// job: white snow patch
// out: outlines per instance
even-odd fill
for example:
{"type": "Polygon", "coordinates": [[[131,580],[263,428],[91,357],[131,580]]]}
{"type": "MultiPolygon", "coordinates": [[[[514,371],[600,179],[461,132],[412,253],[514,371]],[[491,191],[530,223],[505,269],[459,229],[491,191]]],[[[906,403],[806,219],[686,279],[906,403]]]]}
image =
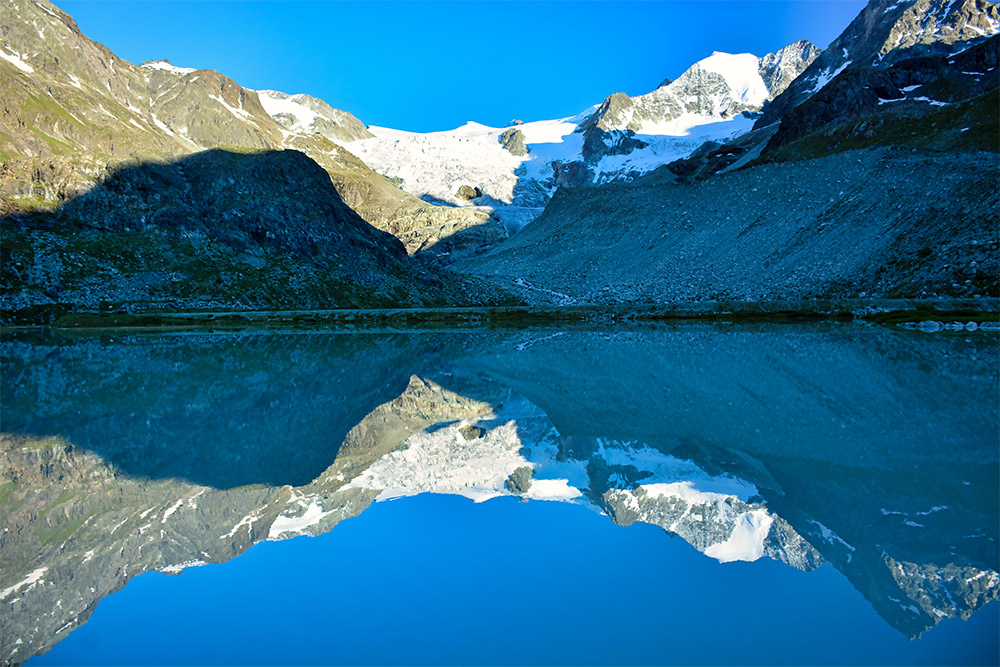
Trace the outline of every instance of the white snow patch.
{"type": "Polygon", "coordinates": [[[831,73],[828,69],[816,77],[816,81],[813,87],[809,92],[810,94],[814,94],[823,88],[832,80],[847,68],[853,61],[848,60],[831,73]]]}
{"type": "Polygon", "coordinates": [[[246,526],[249,531],[253,523],[259,519],[261,510],[257,510],[244,517],[224,536],[219,539],[232,538],[240,528],[246,526]]]}
{"type": "Polygon", "coordinates": [[[241,108],[237,108],[230,105],[221,98],[221,97],[213,95],[209,95],[209,97],[220,104],[232,113],[236,117],[246,120],[250,120],[250,114],[245,110],[241,108]]]}
{"type": "Polygon", "coordinates": [[[151,70],[158,70],[171,72],[175,74],[182,75],[193,73],[198,70],[191,68],[185,68],[173,66],[166,60],[158,60],[156,61],[151,61],[140,64],[140,67],[151,70]]]}
{"type": "Polygon", "coordinates": [[[950,106],[950,103],[943,102],[926,97],[914,97],[909,99],[916,101],[928,102],[931,106],[950,106]]]}
{"type": "MultiPolygon", "coordinates": [[[[509,493],[503,483],[518,468],[527,464],[520,454],[521,442],[518,436],[516,422],[510,421],[489,430],[481,437],[467,440],[459,429],[473,422],[464,420],[430,432],[425,431],[409,437],[400,448],[385,455],[343,488],[364,488],[381,490],[378,500],[383,500],[426,492],[461,495],[478,502],[509,493]]],[[[488,414],[484,419],[496,416],[488,414]]]]}
{"type": "Polygon", "coordinates": [[[768,97],[768,90],[759,73],[760,58],[750,53],[738,54],[729,54],[715,51],[711,56],[698,62],[702,69],[721,75],[736,98],[747,105],[756,106],[762,106],[768,97]]]}
{"type": "Polygon", "coordinates": [[[725,542],[711,545],[703,552],[708,556],[716,559],[720,562],[745,561],[753,561],[758,559],[764,554],[764,543],[774,519],[764,509],[757,509],[743,514],[739,517],[731,535],[725,542]]]}
{"type": "Polygon", "coordinates": [[[646,445],[637,446],[601,439],[599,453],[608,464],[615,466],[630,466],[649,473],[649,477],[642,479],[642,488],[652,495],[660,496],[667,495],[680,497],[686,500],[720,500],[733,497],[745,503],[758,494],[758,489],[752,484],[734,477],[711,476],[693,462],[667,455],[646,445]]]}
{"type": "Polygon", "coordinates": [[[164,524],[171,515],[179,509],[181,508],[184,503],[184,499],[180,499],[176,501],[177,502],[165,511],[160,524],[164,524]]]}
{"type": "Polygon", "coordinates": [[[582,496],[582,492],[578,489],[569,485],[568,481],[564,479],[533,479],[530,487],[523,495],[531,499],[542,500],[571,500],[582,496]]]}
{"type": "Polygon", "coordinates": [[[42,567],[33,571],[23,580],[12,586],[0,591],[0,599],[4,599],[27,585],[27,590],[29,590],[42,580],[41,577],[48,569],[48,567],[42,567]]]}
{"type": "Polygon", "coordinates": [[[306,508],[302,515],[294,517],[279,515],[271,525],[267,539],[270,540],[275,540],[288,533],[292,533],[297,535],[303,533],[305,529],[316,524],[329,513],[324,511],[322,507],[316,502],[311,502],[306,508]]]}
{"type": "Polygon", "coordinates": [[[856,551],[855,547],[849,544],[837,535],[836,533],[820,522],[815,520],[810,521],[819,528],[821,535],[826,542],[831,543],[837,542],[851,551],[856,551]]]}
{"type": "Polygon", "coordinates": [[[19,69],[27,73],[33,73],[35,69],[23,61],[19,54],[13,53],[7,53],[0,49],[0,58],[9,62],[19,69]]]}
{"type": "Polygon", "coordinates": [[[172,574],[176,574],[181,572],[188,567],[196,567],[208,564],[204,561],[195,559],[176,564],[168,565],[157,569],[158,572],[172,574]]]}
{"type": "Polygon", "coordinates": [[[313,124],[318,117],[317,113],[308,108],[300,102],[301,96],[297,95],[286,95],[278,91],[268,90],[257,90],[258,97],[266,112],[272,117],[282,114],[290,115],[296,120],[290,131],[296,133],[305,134],[311,132],[313,124]]]}

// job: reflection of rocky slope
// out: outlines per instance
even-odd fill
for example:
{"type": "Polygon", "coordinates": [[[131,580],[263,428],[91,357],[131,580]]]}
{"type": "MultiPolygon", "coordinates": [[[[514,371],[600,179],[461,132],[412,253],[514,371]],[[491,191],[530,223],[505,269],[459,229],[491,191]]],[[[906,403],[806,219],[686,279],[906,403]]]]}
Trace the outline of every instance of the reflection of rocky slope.
{"type": "MultiPolygon", "coordinates": [[[[543,409],[561,435],[558,458],[594,461],[604,439],[645,442],[656,451],[690,461],[710,475],[733,475],[753,486],[768,508],[851,580],[885,619],[908,635],[917,635],[947,616],[965,617],[999,595],[997,496],[1000,492],[996,439],[1000,428],[997,353],[993,337],[942,338],[835,327],[823,330],[740,329],[724,334],[710,327],[686,327],[657,334],[565,335],[539,341],[519,353],[491,353],[461,366],[513,388],[543,409]]],[[[634,492],[617,496],[618,504],[646,516],[675,516],[634,492]]],[[[763,523],[748,519],[748,529],[763,523]]]]}
{"type": "MultiPolygon", "coordinates": [[[[538,500],[586,500],[561,474],[588,490],[585,463],[555,461],[557,435],[544,415],[522,399],[501,395],[497,407],[460,396],[414,377],[399,397],[375,409],[349,432],[332,465],[310,483],[298,487],[253,485],[221,490],[172,479],[149,481],[131,476],[59,438],[46,439],[3,436],[3,501],[8,530],[3,539],[0,601],[10,609],[0,630],[5,655],[16,660],[44,651],[88,618],[101,598],[123,587],[131,577],[153,569],[176,574],[185,568],[230,560],[259,540],[321,534],[363,511],[375,499],[426,492],[462,494],[477,500],[511,493],[538,500]]],[[[666,524],[662,513],[629,515],[611,492],[606,508],[616,507],[615,520],[626,525],[640,519],[679,534],[708,555],[723,560],[753,560],[765,554],[801,567],[813,567],[816,553],[758,502],[750,505],[725,491],[746,492],[747,487],[732,479],[712,479],[690,464],[659,456],[660,467],[666,461],[679,492],[669,489],[659,492],[676,515],[666,524]]],[[[637,460],[627,448],[606,454],[616,462],[631,461],[647,474],[649,452],[639,451],[637,460]]],[[[657,491],[654,483],[635,489],[640,497],[657,491]]],[[[619,473],[616,483],[629,487],[633,483],[619,473]]]]}
{"type": "Polygon", "coordinates": [[[431,233],[482,225],[490,221],[486,214],[435,207],[402,191],[329,139],[355,139],[368,135],[359,120],[314,98],[265,91],[261,96],[215,71],[174,67],[164,60],[134,66],[83,35],[73,19],[46,0],[20,0],[0,4],[0,88],[5,105],[0,117],[0,189],[2,195],[50,206],[89,188],[120,162],[175,157],[210,148],[273,149],[293,148],[305,152],[329,170],[341,198],[373,226],[418,236],[425,227],[431,233]],[[357,207],[360,190],[367,206],[357,207]]]}
{"type": "Polygon", "coordinates": [[[648,333],[572,333],[535,339],[531,333],[466,336],[289,336],[138,338],[113,343],[87,339],[62,345],[26,340],[4,342],[4,430],[0,501],[7,531],[0,535],[0,636],[6,655],[22,656],[43,650],[86,618],[99,600],[145,570],[178,571],[184,567],[228,560],[258,540],[323,533],[376,500],[425,492],[461,494],[479,501],[501,495],[582,503],[625,525],[638,521],[656,524],[721,562],[771,557],[806,571],[829,560],[901,631],[915,636],[945,616],[967,616],[997,596],[997,367],[995,340],[982,334],[954,338],[848,327],[736,329],[691,326],[648,333]],[[291,475],[295,458],[314,462],[291,475]],[[411,369],[437,381],[407,377],[411,369]]]}
{"type": "Polygon", "coordinates": [[[268,335],[250,334],[224,336],[188,335],[178,338],[127,338],[107,347],[99,341],[23,338],[3,342],[3,431],[34,436],[62,436],[75,445],[98,453],[123,473],[137,477],[185,479],[195,484],[223,488],[254,484],[301,486],[316,478],[333,460],[344,437],[369,411],[402,393],[411,374],[435,356],[418,338],[380,334],[347,336],[268,335]]]}
{"type": "MultiPolygon", "coordinates": [[[[230,560],[258,541],[325,532],[342,520],[360,514],[372,501],[378,492],[344,487],[344,482],[414,433],[432,424],[489,412],[489,406],[448,392],[413,378],[400,396],[369,413],[341,440],[335,429],[310,436],[329,439],[316,445],[329,453],[328,467],[312,481],[296,487],[255,484],[224,490],[174,479],[148,480],[125,471],[63,439],[4,435],[0,440],[0,498],[5,530],[0,539],[0,602],[7,611],[0,621],[0,644],[4,658],[17,662],[47,650],[90,616],[100,599],[124,586],[134,576],[153,569],[174,574],[188,567],[230,560]]],[[[286,433],[287,443],[273,437],[271,446],[283,458],[294,452],[300,433],[286,433]]],[[[298,404],[295,409],[304,411],[321,426],[328,407],[298,404]]],[[[217,409],[248,416],[259,406],[230,407],[217,409]]],[[[265,408],[270,418],[279,417],[285,410],[273,403],[265,408]]],[[[165,442],[151,452],[165,455],[171,447],[165,442]]],[[[194,429],[207,443],[211,445],[212,434],[194,429]]],[[[277,464],[258,461],[263,470],[277,464]]]]}

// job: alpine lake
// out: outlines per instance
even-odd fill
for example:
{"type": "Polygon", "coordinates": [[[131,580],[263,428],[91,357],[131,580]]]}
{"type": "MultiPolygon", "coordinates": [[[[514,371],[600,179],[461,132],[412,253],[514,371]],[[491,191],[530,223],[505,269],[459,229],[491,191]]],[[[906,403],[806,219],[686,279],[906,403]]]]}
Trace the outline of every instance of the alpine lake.
{"type": "Polygon", "coordinates": [[[685,322],[618,326],[553,326],[335,331],[316,329],[8,331],[2,337],[2,424],[0,428],[0,658],[35,665],[222,664],[998,664],[1000,578],[1000,350],[996,331],[958,329],[933,331],[846,322],[754,323],[685,322]]]}

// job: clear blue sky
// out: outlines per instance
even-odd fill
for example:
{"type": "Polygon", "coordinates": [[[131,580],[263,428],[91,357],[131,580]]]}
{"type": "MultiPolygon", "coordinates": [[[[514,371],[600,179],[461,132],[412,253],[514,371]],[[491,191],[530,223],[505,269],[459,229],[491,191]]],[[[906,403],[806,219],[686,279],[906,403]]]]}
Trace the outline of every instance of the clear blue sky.
{"type": "Polygon", "coordinates": [[[217,69],[248,88],[310,93],[358,116],[364,123],[417,131],[447,130],[472,120],[499,126],[514,118],[533,120],[570,116],[620,90],[635,95],[651,91],[666,77],[674,78],[690,65],[715,50],[762,55],[803,37],[825,48],[867,4],[862,0],[602,2],[252,2],[54,0],[75,18],[84,33],[131,62],[165,58],[178,66],[217,69]]]}

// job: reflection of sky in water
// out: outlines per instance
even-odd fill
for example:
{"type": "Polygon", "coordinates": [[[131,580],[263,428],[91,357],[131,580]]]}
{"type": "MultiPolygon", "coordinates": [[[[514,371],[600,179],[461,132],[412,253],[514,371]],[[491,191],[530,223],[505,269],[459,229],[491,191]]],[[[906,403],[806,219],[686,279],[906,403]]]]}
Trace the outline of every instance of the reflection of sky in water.
{"type": "Polygon", "coordinates": [[[67,637],[40,662],[521,662],[989,662],[997,660],[997,609],[997,559],[999,358],[994,335],[936,335],[843,325],[713,327],[690,325],[647,330],[354,335],[250,334],[63,339],[40,333],[4,338],[4,439],[0,503],[6,535],[0,555],[0,649],[23,659],[67,637]],[[182,575],[141,574],[153,569],[182,575]]]}
{"type": "Polygon", "coordinates": [[[587,509],[564,504],[499,499],[476,505],[462,498],[427,495],[378,504],[323,536],[260,544],[230,563],[187,569],[178,577],[147,573],[102,602],[91,621],[33,664],[169,664],[478,663],[529,664],[758,663],[995,664],[998,605],[994,601],[967,621],[948,619],[917,641],[910,641],[881,620],[863,597],[829,564],[807,574],[766,558],[753,563],[717,563],[649,525],[620,528],[587,509]]]}

